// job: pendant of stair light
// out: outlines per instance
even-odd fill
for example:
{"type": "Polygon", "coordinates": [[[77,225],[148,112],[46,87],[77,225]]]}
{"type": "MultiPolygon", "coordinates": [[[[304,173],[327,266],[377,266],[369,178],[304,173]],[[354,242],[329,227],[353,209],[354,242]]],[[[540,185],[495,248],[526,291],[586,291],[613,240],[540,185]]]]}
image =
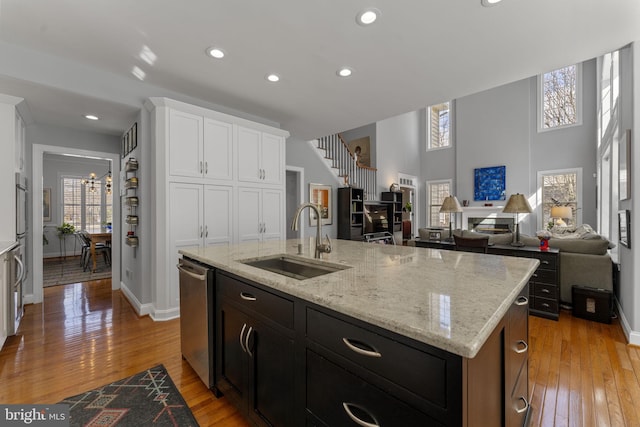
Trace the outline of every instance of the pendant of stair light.
{"type": "Polygon", "coordinates": [[[373,24],[377,19],[380,15],[380,11],[375,8],[367,8],[358,13],[356,17],[356,21],[359,25],[363,26],[367,26],[373,24]]]}
{"type": "Polygon", "coordinates": [[[280,79],[280,78],[277,74],[273,73],[272,73],[265,75],[265,79],[270,82],[274,83],[279,81],[280,79]]]}
{"type": "Polygon", "coordinates": [[[501,2],[501,0],[481,0],[481,2],[482,6],[486,7],[490,7],[495,5],[501,2]]]}
{"type": "Polygon", "coordinates": [[[225,54],[225,52],[221,49],[217,47],[208,47],[206,51],[207,55],[211,57],[216,59],[220,59],[224,58],[225,54]]]}
{"type": "Polygon", "coordinates": [[[99,117],[95,115],[89,114],[88,114],[84,116],[86,119],[91,120],[99,120],[99,117]]]}
{"type": "Polygon", "coordinates": [[[353,73],[353,69],[352,69],[348,67],[342,67],[335,73],[340,77],[344,77],[342,78],[350,77],[353,73]]]}

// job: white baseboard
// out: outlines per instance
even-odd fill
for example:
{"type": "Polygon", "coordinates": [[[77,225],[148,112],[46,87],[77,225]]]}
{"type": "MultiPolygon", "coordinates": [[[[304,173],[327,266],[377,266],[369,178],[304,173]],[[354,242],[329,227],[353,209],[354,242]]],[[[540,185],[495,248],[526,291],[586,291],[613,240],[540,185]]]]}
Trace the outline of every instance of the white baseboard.
{"type": "Polygon", "coordinates": [[[150,303],[146,304],[142,304],[123,282],[120,283],[120,288],[124,295],[133,307],[138,316],[143,316],[148,315],[155,321],[166,321],[178,318],[180,317],[180,312],[178,307],[165,310],[158,310],[150,303]]]}
{"type": "Polygon", "coordinates": [[[632,330],[617,299],[615,301],[617,308],[618,314],[623,331],[626,337],[629,344],[637,346],[640,346],[640,332],[632,330]]]}

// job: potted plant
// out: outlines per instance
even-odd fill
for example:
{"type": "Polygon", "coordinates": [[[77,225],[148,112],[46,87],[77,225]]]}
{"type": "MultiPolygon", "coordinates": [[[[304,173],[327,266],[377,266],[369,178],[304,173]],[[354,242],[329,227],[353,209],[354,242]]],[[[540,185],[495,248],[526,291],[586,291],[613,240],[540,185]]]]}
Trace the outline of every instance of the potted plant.
{"type": "Polygon", "coordinates": [[[66,235],[73,234],[75,231],[75,226],[69,223],[65,222],[64,221],[61,225],[56,227],[58,232],[58,236],[61,238],[66,237],[66,235]]]}

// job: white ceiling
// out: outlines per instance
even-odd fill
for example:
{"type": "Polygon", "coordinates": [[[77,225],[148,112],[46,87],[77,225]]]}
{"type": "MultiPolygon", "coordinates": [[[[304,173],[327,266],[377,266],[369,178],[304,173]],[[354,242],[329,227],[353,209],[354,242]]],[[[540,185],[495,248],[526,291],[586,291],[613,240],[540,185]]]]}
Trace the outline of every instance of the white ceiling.
{"type": "Polygon", "coordinates": [[[126,131],[141,102],[137,106],[103,80],[75,83],[76,70],[98,69],[118,81],[137,86],[139,96],[159,96],[157,87],[274,121],[297,137],[307,139],[354,128],[449,99],[456,98],[594,57],[640,39],[640,0],[505,0],[491,8],[482,7],[479,0],[296,0],[135,0],[63,0],[0,0],[0,43],[41,59],[30,63],[49,66],[32,66],[0,61],[0,92],[25,98],[34,121],[116,134],[126,131]],[[355,16],[364,8],[373,6],[381,11],[380,20],[370,27],[356,25],[355,16]],[[204,56],[206,47],[220,45],[228,55],[220,62],[204,56]],[[145,45],[158,57],[153,66],[142,60],[139,54],[145,45]],[[354,76],[341,80],[335,73],[341,65],[354,68],[354,76]],[[270,72],[280,73],[282,79],[278,84],[268,83],[263,76],[270,72]],[[88,125],[81,115],[96,112],[103,120],[88,125]],[[130,73],[135,65],[146,72],[144,84],[130,73]]]}

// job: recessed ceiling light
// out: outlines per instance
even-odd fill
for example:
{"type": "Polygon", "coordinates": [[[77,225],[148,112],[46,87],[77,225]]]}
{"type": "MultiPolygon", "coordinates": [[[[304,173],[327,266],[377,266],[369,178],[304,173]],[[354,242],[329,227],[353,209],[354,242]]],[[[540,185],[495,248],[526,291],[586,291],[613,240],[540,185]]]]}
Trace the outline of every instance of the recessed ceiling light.
{"type": "Polygon", "coordinates": [[[351,68],[347,67],[342,67],[337,71],[337,75],[341,77],[348,77],[352,75],[353,71],[351,68]]]}
{"type": "Polygon", "coordinates": [[[206,50],[206,51],[208,55],[216,59],[221,59],[225,56],[225,52],[221,49],[216,47],[211,47],[206,50]]]}
{"type": "Polygon", "coordinates": [[[99,120],[99,117],[95,115],[89,114],[88,114],[84,116],[86,119],[93,120],[99,120]]]}
{"type": "Polygon", "coordinates": [[[380,15],[380,11],[375,8],[367,8],[359,13],[356,17],[356,21],[359,25],[366,26],[371,24],[375,22],[380,15]]]}
{"type": "Polygon", "coordinates": [[[481,0],[481,2],[482,6],[486,7],[490,7],[495,5],[501,1],[502,0],[481,0]]]}
{"type": "Polygon", "coordinates": [[[265,78],[270,82],[277,82],[281,79],[280,78],[277,74],[272,73],[267,75],[266,76],[265,78]]]}

